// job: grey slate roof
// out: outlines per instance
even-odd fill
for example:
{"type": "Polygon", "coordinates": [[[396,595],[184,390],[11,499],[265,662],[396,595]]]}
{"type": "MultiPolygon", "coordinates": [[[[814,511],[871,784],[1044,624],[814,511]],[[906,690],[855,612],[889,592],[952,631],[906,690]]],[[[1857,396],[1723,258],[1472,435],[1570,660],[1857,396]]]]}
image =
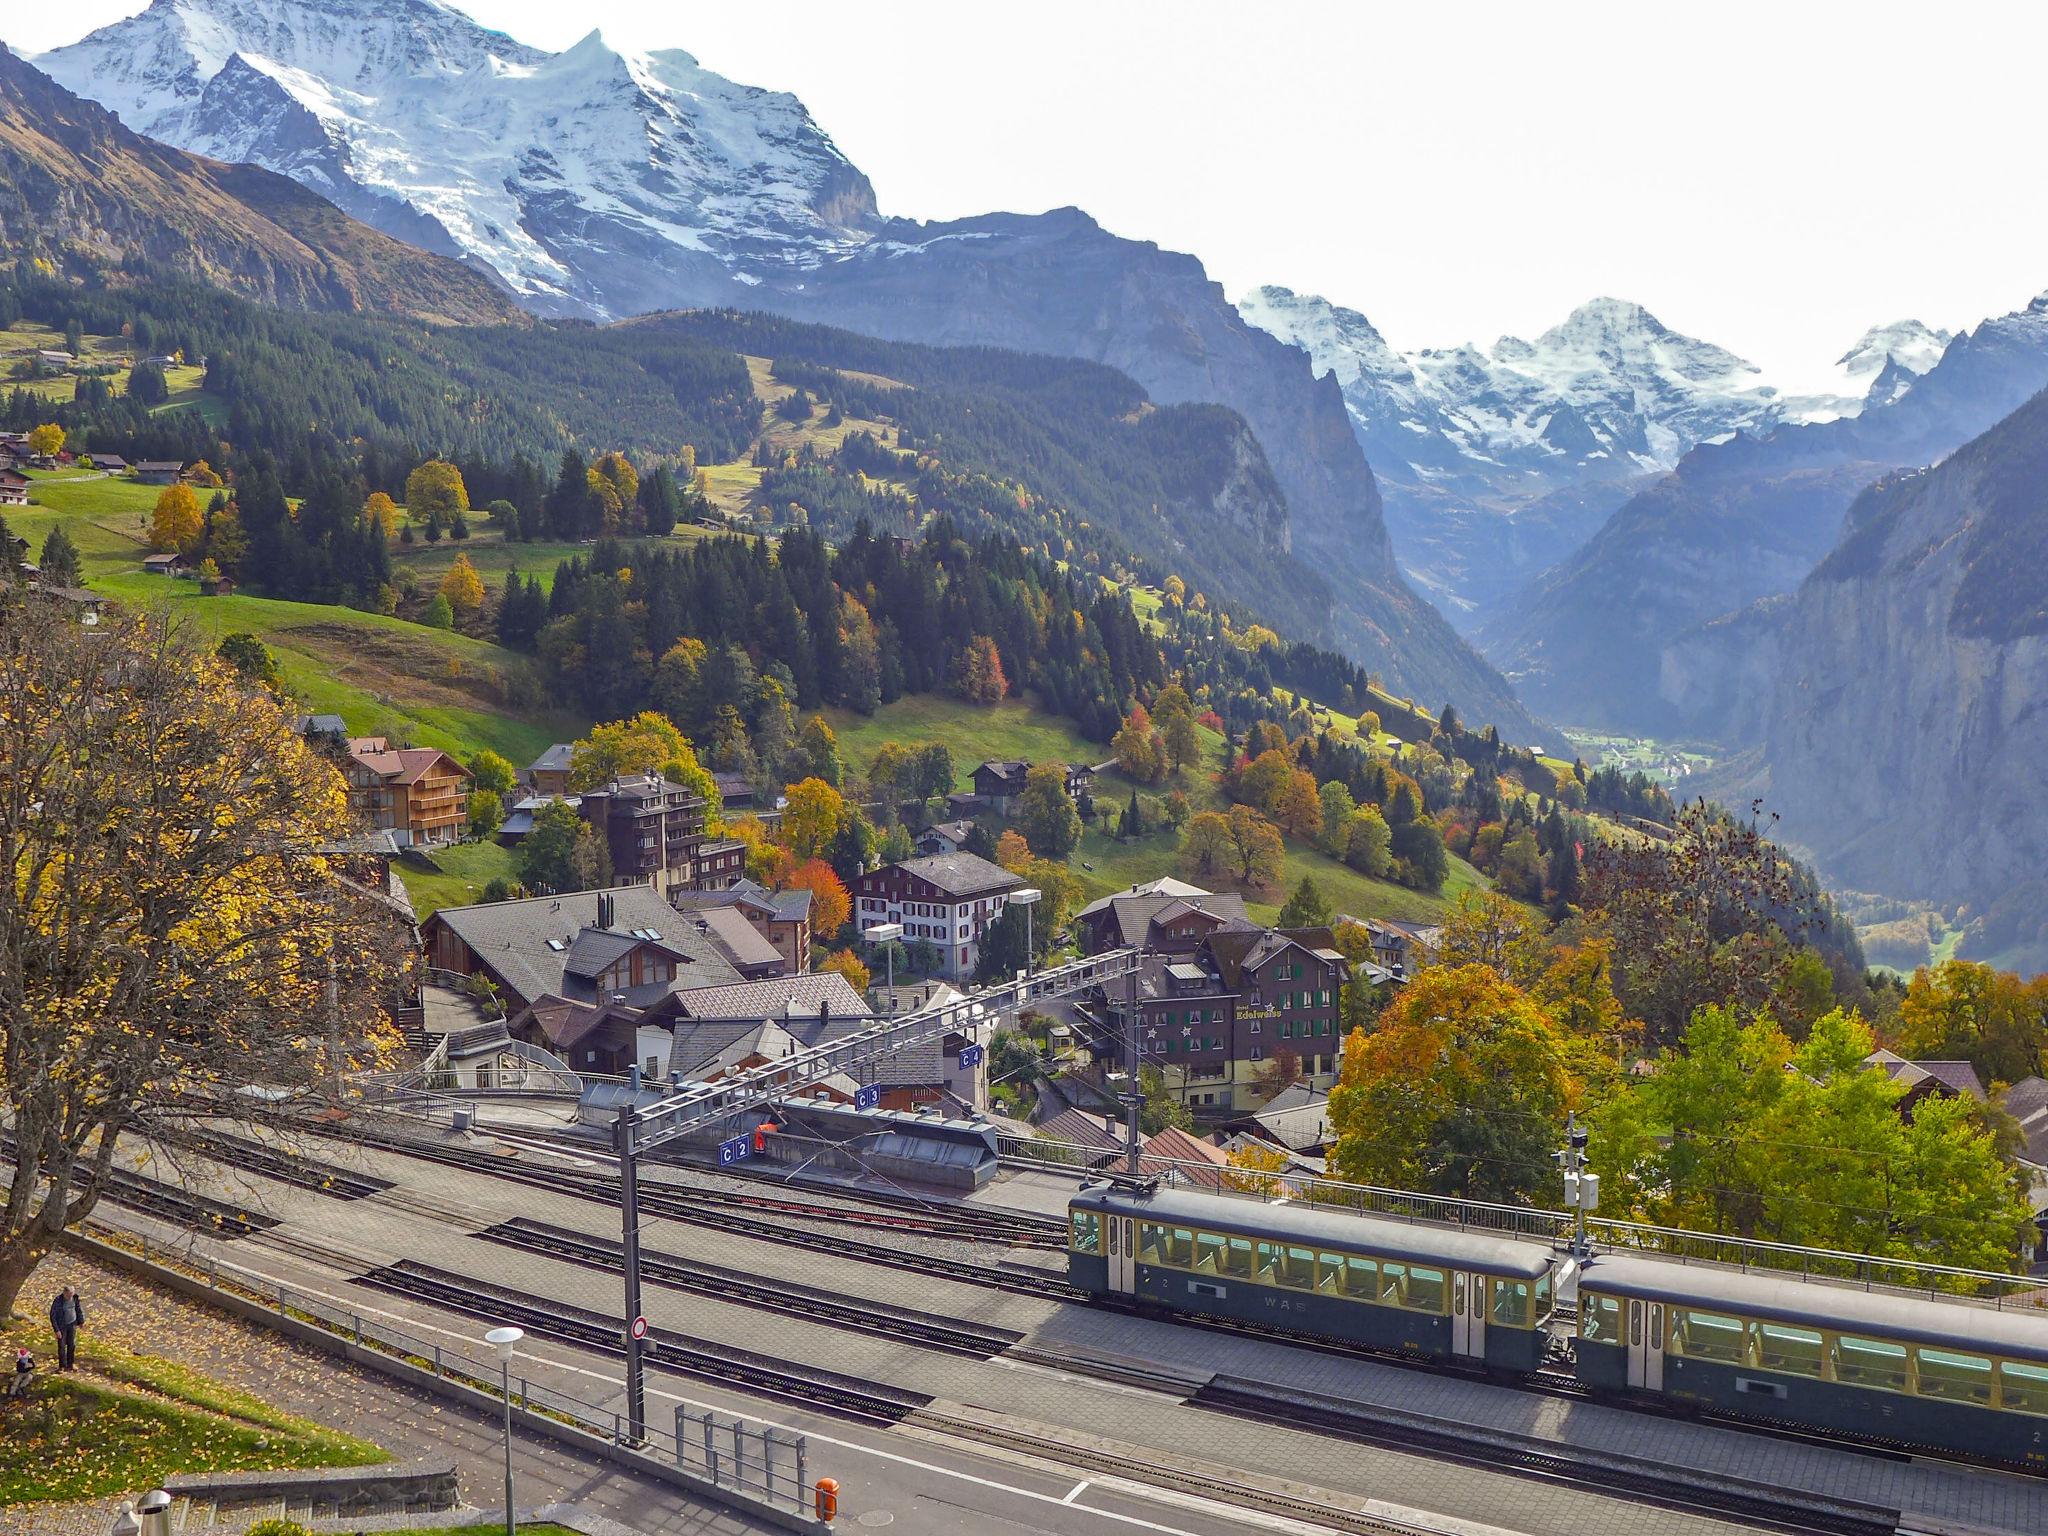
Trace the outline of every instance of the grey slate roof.
{"type": "Polygon", "coordinates": [[[694,914],[695,920],[736,966],[742,968],[780,964],[782,953],[733,905],[702,908],[694,914]]]}
{"type": "Polygon", "coordinates": [[[866,1022],[870,1013],[864,1000],[841,973],[831,971],[742,981],[735,974],[729,982],[678,990],[672,1010],[681,1016],[698,1019],[782,1019],[791,1013],[814,1018],[823,1007],[835,1024],[841,1017],[866,1022]]]}
{"type": "Polygon", "coordinates": [[[1167,921],[1192,909],[1214,915],[1227,924],[1249,923],[1243,897],[1237,893],[1189,895],[1178,891],[1140,894],[1118,894],[1091,905],[1078,915],[1077,921],[1108,912],[1110,942],[1127,947],[1143,943],[1154,920],[1167,921]]]}
{"type": "MultiPolygon", "coordinates": [[[[801,1049],[827,1044],[876,1022],[861,997],[838,972],[824,972],[801,976],[768,978],[676,994],[660,1009],[674,1029],[670,1068],[694,1077],[744,1059],[750,1052],[745,1043],[778,1042],[785,1037],[801,1049]],[[829,1003],[829,1012],[820,1017],[819,1002],[829,1003]]],[[[940,1041],[896,1050],[859,1078],[886,1086],[929,1086],[943,1081],[945,1068],[940,1041]]],[[[779,1058],[789,1050],[761,1051],[779,1058]]]]}
{"type": "Polygon", "coordinates": [[[544,771],[565,772],[570,768],[573,749],[572,743],[557,743],[550,746],[529,765],[529,772],[540,772],[544,771]]]}
{"type": "MultiPolygon", "coordinates": [[[[566,995],[575,985],[564,986],[568,957],[581,932],[596,925],[599,892],[583,892],[440,910],[427,923],[445,925],[522,1000],[530,1002],[548,994],[566,995]],[[551,938],[563,946],[559,951],[548,946],[551,938]]],[[[680,956],[675,989],[722,985],[739,982],[738,972],[688,917],[676,911],[648,886],[626,886],[614,890],[614,932],[649,929],[680,956]]]]}
{"type": "Polygon", "coordinates": [[[900,861],[897,866],[957,900],[1021,888],[1024,883],[1020,878],[998,864],[974,854],[963,852],[932,855],[900,861]]]}

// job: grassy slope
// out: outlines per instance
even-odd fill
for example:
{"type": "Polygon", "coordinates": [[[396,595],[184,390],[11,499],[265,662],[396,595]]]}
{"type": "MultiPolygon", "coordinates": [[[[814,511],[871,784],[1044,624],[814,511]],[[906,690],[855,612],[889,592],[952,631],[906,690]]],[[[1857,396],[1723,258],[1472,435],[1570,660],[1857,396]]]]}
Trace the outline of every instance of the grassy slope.
{"type": "Polygon", "coordinates": [[[272,647],[290,689],[311,711],[339,713],[359,733],[388,735],[466,755],[488,746],[517,763],[528,762],[551,742],[579,735],[588,724],[573,717],[521,708],[507,697],[507,685],[527,667],[526,659],[493,644],[347,608],[236,595],[201,598],[196,582],[151,575],[141,569],[147,523],[159,488],[91,475],[36,475],[31,508],[10,510],[9,524],[38,554],[49,528],[61,521],[81,550],[88,586],[118,602],[162,606],[211,637],[243,629],[259,635],[272,647]]]}
{"type": "MultiPolygon", "coordinates": [[[[942,741],[951,749],[964,790],[976,763],[991,758],[1101,762],[1108,749],[1079,737],[1067,722],[1013,698],[994,708],[982,708],[940,695],[901,699],[865,718],[834,710],[829,717],[848,763],[863,770],[883,741],[942,741]]],[[[1464,861],[1453,858],[1451,876],[1441,896],[1430,896],[1386,881],[1367,878],[1308,845],[1289,840],[1283,878],[1275,888],[1246,890],[1248,908],[1256,918],[1271,920],[1287,893],[1305,876],[1311,876],[1335,909],[1355,915],[1423,919],[1443,912],[1464,890],[1487,885],[1485,878],[1464,861]]],[[[1119,843],[1102,829],[1126,801],[1133,785],[1113,768],[1098,783],[1099,816],[1073,857],[1073,867],[1092,898],[1176,871],[1178,835],[1163,830],[1131,843],[1119,843]]],[[[1222,809],[1225,800],[1204,767],[1188,769],[1181,785],[1197,810],[1222,809]]],[[[1220,736],[1203,729],[1201,763],[1213,766],[1220,750],[1220,736]]],[[[1145,796],[1165,794],[1175,785],[1139,788],[1145,796]]]]}
{"type": "Polygon", "coordinates": [[[495,842],[479,842],[434,850],[430,856],[437,869],[429,871],[407,858],[397,867],[417,916],[423,919],[440,908],[470,905],[480,900],[483,889],[494,877],[516,882],[519,877],[519,854],[495,842]]]}
{"type": "MultiPolygon", "coordinates": [[[[366,1465],[389,1459],[376,1445],[284,1412],[240,1389],[211,1380],[173,1361],[136,1353],[87,1333],[77,1376],[45,1374],[28,1403],[0,1403],[0,1440],[8,1449],[0,1461],[0,1507],[22,1502],[94,1498],[155,1485],[175,1473],[366,1465]]],[[[48,1328],[20,1323],[4,1334],[8,1358],[16,1341],[25,1342],[46,1369],[56,1356],[48,1328]]]]}
{"type": "MultiPolygon", "coordinates": [[[[17,387],[57,404],[75,399],[78,376],[71,374],[16,379],[11,377],[17,364],[31,361],[38,350],[66,350],[65,334],[26,320],[0,331],[0,375],[9,391],[17,387]]],[[[164,369],[170,399],[153,409],[153,414],[188,407],[198,408],[213,422],[225,421],[225,411],[202,394],[204,371],[194,363],[164,369]]],[[[136,348],[122,337],[86,336],[83,341],[82,367],[92,368],[116,365],[121,370],[110,379],[115,394],[125,394],[136,348]]]]}

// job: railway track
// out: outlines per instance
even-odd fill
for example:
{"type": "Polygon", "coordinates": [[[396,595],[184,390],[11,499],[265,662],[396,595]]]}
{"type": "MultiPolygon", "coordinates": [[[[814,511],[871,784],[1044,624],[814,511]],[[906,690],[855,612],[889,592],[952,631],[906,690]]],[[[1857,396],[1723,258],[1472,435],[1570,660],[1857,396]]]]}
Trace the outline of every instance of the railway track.
{"type": "Polygon", "coordinates": [[[208,1156],[232,1167],[339,1199],[350,1200],[365,1198],[395,1188],[393,1181],[328,1164],[285,1149],[220,1131],[187,1126],[158,1132],[159,1139],[208,1156]]]}
{"type": "MultiPolygon", "coordinates": [[[[228,1240],[267,1231],[278,1225],[277,1219],[210,1196],[190,1192],[128,1169],[113,1167],[106,1172],[103,1197],[118,1205],[150,1215],[182,1228],[204,1231],[228,1240]]],[[[12,1133],[0,1133],[0,1153],[16,1166],[17,1143],[12,1133]]]]}
{"type": "MultiPolygon", "coordinates": [[[[890,1425],[929,1405],[932,1399],[922,1394],[723,1345],[702,1348],[701,1342],[665,1329],[650,1329],[644,1344],[646,1360],[679,1374],[734,1386],[766,1398],[825,1409],[862,1422],[890,1425]]],[[[357,1282],[371,1288],[526,1330],[529,1334],[612,1356],[624,1356],[621,1320],[558,1302],[539,1306],[521,1293],[412,1261],[372,1269],[357,1282]]]]}
{"type": "MultiPolygon", "coordinates": [[[[642,1277],[684,1291],[917,1345],[927,1349],[986,1360],[1022,1341],[1023,1333],[893,1307],[786,1282],[771,1282],[737,1271],[699,1263],[643,1246],[641,1264],[642,1277]]],[[[614,1273],[624,1269],[620,1243],[531,1220],[521,1219],[496,1225],[476,1234],[481,1239],[614,1273]]]]}
{"type": "Polygon", "coordinates": [[[1480,1443],[1458,1433],[1409,1422],[1398,1423],[1259,1394],[1231,1384],[1213,1384],[1190,1397],[1189,1403],[1243,1418],[1296,1429],[1306,1427],[1333,1438],[1496,1472],[1507,1472],[1714,1519],[1733,1519],[1763,1529],[1823,1536],[1895,1536],[1901,1511],[1794,1502],[1790,1493],[1768,1494],[1695,1483],[1645,1470],[1616,1467],[1534,1447],[1480,1443]]]}

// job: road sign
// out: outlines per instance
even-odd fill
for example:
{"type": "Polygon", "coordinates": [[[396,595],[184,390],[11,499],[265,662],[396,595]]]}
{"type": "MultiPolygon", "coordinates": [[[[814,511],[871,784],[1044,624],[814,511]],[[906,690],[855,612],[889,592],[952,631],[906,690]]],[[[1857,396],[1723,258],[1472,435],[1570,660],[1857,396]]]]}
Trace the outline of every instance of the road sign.
{"type": "Polygon", "coordinates": [[[985,1048],[979,1044],[970,1044],[963,1047],[959,1054],[958,1063],[961,1070],[967,1070],[981,1064],[985,1057],[985,1048]]]}
{"type": "Polygon", "coordinates": [[[751,1156],[752,1146],[749,1137],[742,1135],[721,1142],[719,1146],[719,1160],[721,1165],[728,1166],[747,1159],[751,1156]]]}
{"type": "Polygon", "coordinates": [[[879,1106],[880,1092],[879,1085],[870,1084],[857,1086],[854,1102],[855,1110],[866,1111],[875,1109],[879,1106]]]}
{"type": "Polygon", "coordinates": [[[631,1337],[635,1340],[644,1340],[648,1332],[648,1323],[645,1315],[634,1317],[631,1324],[631,1337]]]}

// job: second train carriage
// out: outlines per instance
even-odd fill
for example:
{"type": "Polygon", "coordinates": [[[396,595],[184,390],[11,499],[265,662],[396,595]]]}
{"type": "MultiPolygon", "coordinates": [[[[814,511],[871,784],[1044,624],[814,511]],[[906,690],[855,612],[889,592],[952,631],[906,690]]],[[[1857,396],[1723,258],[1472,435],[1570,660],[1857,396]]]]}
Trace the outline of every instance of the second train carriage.
{"type": "Polygon", "coordinates": [[[1111,1184],[1085,1188],[1070,1201],[1070,1278],[1094,1294],[1127,1296],[1172,1310],[1253,1322],[1375,1347],[1520,1373],[1533,1372],[1543,1359],[1553,1298],[1550,1255],[1536,1244],[1409,1224],[1310,1205],[1260,1202],[1192,1191],[1111,1184]]]}
{"type": "Polygon", "coordinates": [[[1578,1280],[1577,1375],[1596,1391],[1649,1393],[1736,1414],[2048,1467],[2048,1314],[2031,1309],[1986,1307],[1613,1253],[1587,1261],[1578,1280]]]}

